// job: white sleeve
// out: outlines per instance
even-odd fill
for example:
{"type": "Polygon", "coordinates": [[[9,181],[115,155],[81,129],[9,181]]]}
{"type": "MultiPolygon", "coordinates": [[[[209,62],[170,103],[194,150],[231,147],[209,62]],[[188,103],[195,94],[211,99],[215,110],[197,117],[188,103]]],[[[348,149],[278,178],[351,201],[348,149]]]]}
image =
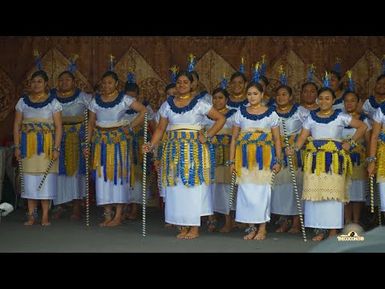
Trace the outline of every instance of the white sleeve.
{"type": "Polygon", "coordinates": [[[241,113],[239,109],[235,114],[234,117],[233,122],[234,120],[233,124],[234,126],[241,127],[241,113]]]}
{"type": "Polygon", "coordinates": [[[362,121],[367,125],[367,131],[370,131],[372,128],[372,124],[371,126],[370,122],[368,118],[366,118],[362,121]]]}
{"type": "Polygon", "coordinates": [[[125,107],[127,110],[131,108],[132,103],[136,101],[136,99],[128,95],[125,95],[124,98],[123,102],[124,102],[125,107]]]}
{"type": "Polygon", "coordinates": [[[311,112],[307,109],[301,106],[298,109],[298,114],[299,118],[302,123],[306,120],[310,113],[311,112]]]}
{"type": "Polygon", "coordinates": [[[274,128],[279,126],[280,124],[280,119],[278,115],[275,111],[273,111],[270,117],[271,119],[271,127],[274,128]]]}
{"type": "Polygon", "coordinates": [[[97,109],[97,106],[95,98],[93,98],[90,103],[89,102],[88,108],[91,112],[96,113],[97,109]]]}
{"type": "Polygon", "coordinates": [[[310,130],[312,125],[313,120],[312,119],[311,115],[309,114],[305,121],[303,122],[302,127],[305,129],[310,130]]]}
{"type": "Polygon", "coordinates": [[[169,110],[169,105],[166,100],[161,106],[159,110],[160,117],[168,119],[168,115],[170,108],[169,110]]]}
{"type": "Polygon", "coordinates": [[[155,120],[155,114],[151,106],[152,105],[147,105],[146,109],[147,107],[148,116],[148,120],[155,120]]]}
{"type": "Polygon", "coordinates": [[[25,104],[23,98],[20,98],[17,103],[15,109],[20,112],[24,112],[23,111],[25,107],[25,104]]]}
{"type": "Polygon", "coordinates": [[[373,116],[373,120],[378,123],[382,124],[383,120],[382,122],[383,118],[383,114],[381,110],[381,107],[378,107],[373,116]]]}
{"type": "Polygon", "coordinates": [[[209,103],[205,101],[198,101],[197,105],[199,106],[199,110],[202,114],[207,115],[211,109],[212,107],[213,106],[209,103]]]}
{"type": "Polygon", "coordinates": [[[63,108],[60,102],[56,99],[55,98],[52,102],[52,107],[53,113],[55,113],[63,110],[63,108]]]}
{"type": "Polygon", "coordinates": [[[340,117],[342,121],[344,126],[350,126],[352,120],[352,116],[346,113],[343,113],[343,112],[339,114],[339,118],[340,117]]]}

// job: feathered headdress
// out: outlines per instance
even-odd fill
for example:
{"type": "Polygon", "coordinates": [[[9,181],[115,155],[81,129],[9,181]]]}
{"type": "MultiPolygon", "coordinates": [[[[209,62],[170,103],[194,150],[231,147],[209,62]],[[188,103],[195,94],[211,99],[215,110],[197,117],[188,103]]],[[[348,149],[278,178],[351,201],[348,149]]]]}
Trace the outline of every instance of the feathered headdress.
{"type": "Polygon", "coordinates": [[[239,72],[240,72],[244,74],[245,73],[244,58],[245,57],[241,57],[241,63],[239,68],[239,72]]]}
{"type": "Polygon", "coordinates": [[[224,73],[221,81],[220,86],[222,89],[226,89],[227,87],[228,82],[226,78],[225,73],[224,73]]]}
{"type": "Polygon", "coordinates": [[[76,71],[77,70],[76,61],[77,60],[79,56],[75,54],[75,55],[72,56],[70,60],[70,62],[68,66],[68,71],[74,74],[76,71]]]}
{"type": "Polygon", "coordinates": [[[252,82],[258,83],[258,82],[260,78],[260,64],[258,61],[255,65],[252,79],[252,82]]]}
{"type": "Polygon", "coordinates": [[[342,72],[341,63],[341,59],[338,57],[336,57],[336,62],[333,67],[333,71],[337,72],[340,76],[342,72]]]}
{"type": "Polygon", "coordinates": [[[348,91],[353,92],[355,91],[355,84],[353,79],[352,78],[352,72],[353,71],[349,70],[346,72],[348,79],[348,91]]]}
{"type": "Polygon", "coordinates": [[[109,55],[109,59],[108,70],[110,71],[114,71],[115,61],[115,57],[111,54],[109,55]]]}
{"type": "Polygon", "coordinates": [[[282,86],[283,85],[288,85],[288,82],[286,74],[284,70],[284,69],[283,65],[280,65],[279,68],[279,80],[282,86]]]}
{"type": "Polygon", "coordinates": [[[175,84],[176,82],[177,75],[179,71],[179,68],[175,65],[173,66],[169,69],[171,72],[171,76],[170,74],[171,80],[171,82],[175,84]]]}
{"type": "Polygon", "coordinates": [[[188,72],[191,72],[195,70],[196,60],[195,61],[196,57],[193,54],[189,54],[188,59],[188,69],[187,67],[188,72]]]}
{"type": "Polygon", "coordinates": [[[266,71],[267,67],[265,59],[266,57],[266,55],[262,55],[261,58],[261,66],[260,73],[262,76],[266,76],[266,71]]]}
{"type": "Polygon", "coordinates": [[[43,70],[43,68],[40,55],[39,51],[36,49],[34,49],[33,54],[33,55],[35,58],[35,65],[38,71],[39,70],[43,70]]]}
{"type": "Polygon", "coordinates": [[[314,82],[314,76],[315,68],[314,64],[311,64],[308,69],[307,74],[307,82],[314,82]]]}
{"type": "Polygon", "coordinates": [[[127,82],[130,83],[136,83],[135,76],[135,74],[131,71],[129,71],[127,75],[127,82]]]}
{"type": "Polygon", "coordinates": [[[327,71],[325,71],[325,75],[323,79],[323,87],[328,88],[330,88],[330,76],[327,71]]]}

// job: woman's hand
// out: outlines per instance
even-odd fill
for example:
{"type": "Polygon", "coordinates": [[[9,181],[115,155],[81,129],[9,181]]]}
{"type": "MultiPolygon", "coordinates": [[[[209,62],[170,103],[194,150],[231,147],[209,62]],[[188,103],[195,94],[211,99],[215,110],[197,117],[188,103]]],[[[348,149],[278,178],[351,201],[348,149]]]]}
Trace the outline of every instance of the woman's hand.
{"type": "Polygon", "coordinates": [[[369,177],[373,176],[376,172],[376,169],[375,162],[370,162],[368,165],[367,169],[369,177]]]}
{"type": "Polygon", "coordinates": [[[85,159],[89,158],[90,151],[88,147],[87,149],[86,145],[85,148],[84,146],[82,150],[84,158],[87,158],[85,159]]]}
{"type": "Polygon", "coordinates": [[[275,173],[279,173],[280,169],[281,171],[281,165],[279,163],[275,163],[277,164],[273,165],[272,169],[275,173]]]}
{"type": "Polygon", "coordinates": [[[200,130],[198,137],[198,141],[199,140],[201,144],[203,144],[207,142],[207,139],[206,138],[200,130]]]}
{"type": "Polygon", "coordinates": [[[15,150],[14,155],[17,161],[20,161],[21,159],[21,152],[20,148],[15,148],[15,150]]]}
{"type": "Polygon", "coordinates": [[[149,142],[148,142],[142,146],[143,153],[150,153],[153,149],[154,148],[152,144],[149,142]]]}
{"type": "Polygon", "coordinates": [[[155,160],[154,163],[155,168],[158,172],[160,168],[160,160],[155,160]]]}
{"type": "Polygon", "coordinates": [[[60,152],[56,150],[54,150],[53,153],[52,158],[54,161],[58,159],[60,155],[60,152]]]}
{"type": "Polygon", "coordinates": [[[285,148],[285,152],[287,156],[293,156],[294,155],[294,151],[293,147],[289,147],[291,146],[285,148]]]}
{"type": "Polygon", "coordinates": [[[346,142],[343,142],[342,144],[342,148],[347,152],[351,151],[350,150],[350,146],[351,147],[350,143],[346,142]]]}

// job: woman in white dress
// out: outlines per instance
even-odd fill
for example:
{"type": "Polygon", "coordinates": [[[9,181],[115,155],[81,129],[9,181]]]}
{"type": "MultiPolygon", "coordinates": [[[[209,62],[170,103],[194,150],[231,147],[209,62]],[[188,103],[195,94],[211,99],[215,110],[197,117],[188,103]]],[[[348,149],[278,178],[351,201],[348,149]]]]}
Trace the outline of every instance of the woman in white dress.
{"type": "MultiPolygon", "coordinates": [[[[225,214],[225,223],[224,227],[220,229],[220,232],[226,233],[231,231],[234,226],[234,218],[230,214],[230,210],[235,211],[234,201],[232,208],[229,207],[230,189],[231,173],[230,169],[227,165],[229,157],[229,153],[231,137],[232,127],[234,123],[234,117],[237,110],[233,109],[229,109],[226,105],[229,95],[226,89],[220,87],[213,91],[213,107],[219,112],[225,116],[226,122],[224,126],[212,139],[212,143],[214,147],[215,157],[215,179],[212,185],[213,203],[213,209],[215,213],[225,214]]],[[[214,216],[208,222],[208,227],[209,231],[215,231],[217,222],[214,216]]],[[[214,120],[207,117],[205,126],[210,127],[214,124],[214,120]]]]}
{"type": "Polygon", "coordinates": [[[382,103],[375,113],[373,117],[373,124],[369,155],[367,161],[369,164],[367,169],[370,176],[374,175],[377,170],[376,178],[379,188],[380,196],[381,212],[385,212],[385,103],[382,103]]]}
{"type": "Polygon", "coordinates": [[[213,215],[210,186],[214,176],[214,167],[210,166],[214,161],[207,142],[225,125],[225,118],[208,103],[191,95],[191,84],[194,80],[189,72],[179,72],[176,84],[177,96],[169,96],[166,102],[162,104],[159,111],[161,116],[159,124],[150,142],[143,147],[144,151],[149,152],[159,143],[165,131],[167,132],[167,140],[163,147],[162,160],[162,185],[165,189],[166,200],[165,207],[165,221],[171,224],[183,226],[176,238],[183,239],[193,239],[199,237],[199,228],[202,216],[213,215]],[[214,125],[204,132],[204,121],[207,115],[215,121],[214,125]]]}
{"type": "Polygon", "coordinates": [[[262,240],[266,238],[266,224],[270,219],[271,193],[271,180],[273,171],[278,173],[282,164],[281,153],[281,148],[279,128],[279,118],[275,111],[275,106],[266,107],[263,103],[263,89],[260,83],[252,82],[247,85],[247,98],[249,106],[242,106],[235,115],[230,148],[230,155],[231,171],[236,171],[238,187],[236,206],[236,222],[249,224],[247,231],[247,235],[243,236],[245,240],[262,240]],[[254,224],[260,224],[258,231],[254,224]]]}
{"type": "Polygon", "coordinates": [[[70,219],[79,220],[81,215],[80,213],[81,201],[85,196],[85,160],[82,151],[81,144],[85,142],[84,135],[84,114],[93,96],[76,88],[75,77],[71,71],[64,71],[59,75],[58,82],[58,89],[51,90],[51,92],[61,104],[63,108],[62,114],[63,134],[61,144],[61,153],[59,159],[59,170],[57,192],[57,196],[54,202],[56,212],[53,218],[58,219],[64,211],[63,204],[73,201],[73,211],[70,219]]]}
{"type": "Polygon", "coordinates": [[[344,205],[348,200],[348,195],[347,191],[349,182],[349,177],[352,172],[352,165],[349,153],[350,146],[354,144],[360,138],[364,135],[367,126],[361,121],[357,119],[353,119],[351,115],[333,109],[333,103],[335,99],[334,91],[327,87],[322,87],[318,93],[318,102],[320,107],[320,111],[312,111],[303,124],[303,128],[299,137],[294,146],[287,149],[286,153],[292,155],[302,147],[308,138],[304,159],[304,171],[303,192],[305,223],[305,227],[309,227],[318,229],[312,241],[320,241],[327,237],[328,229],[329,231],[329,236],[335,236],[338,230],[344,227],[344,205]],[[357,130],[349,141],[343,142],[342,135],[343,128],[349,125],[357,130]]]}
{"type": "MultiPolygon", "coordinates": [[[[132,148],[130,144],[129,130],[138,126],[142,123],[146,112],[146,108],[132,97],[117,91],[118,77],[116,73],[112,71],[107,71],[102,78],[102,94],[97,94],[91,102],[89,106],[89,136],[92,141],[92,167],[95,176],[96,190],[96,204],[104,206],[104,213],[105,219],[99,226],[116,226],[120,224],[122,220],[122,212],[123,204],[127,204],[129,200],[130,177],[130,167],[131,161],[130,156],[132,148]],[[125,112],[131,108],[140,113],[129,125],[124,119],[125,112]],[[116,206],[115,217],[112,209],[112,205],[116,206]]],[[[84,154],[88,155],[87,147],[84,154]]]]}
{"type": "Polygon", "coordinates": [[[62,134],[62,124],[61,115],[62,107],[53,94],[47,93],[48,77],[45,71],[39,70],[32,74],[31,79],[31,92],[22,96],[17,103],[14,124],[14,142],[16,147],[15,152],[16,159],[22,161],[24,184],[24,188],[21,197],[28,199],[28,221],[23,224],[28,225],[32,225],[36,222],[37,214],[37,202],[41,199],[42,215],[41,225],[46,226],[50,225],[48,213],[51,200],[55,199],[57,194],[57,180],[58,164],[57,160],[60,153],[60,145],[62,134]],[[55,161],[49,172],[42,188],[38,190],[39,185],[47,168],[51,160],[55,161]]]}
{"type": "MultiPolygon", "coordinates": [[[[356,145],[350,148],[350,154],[353,166],[352,177],[352,183],[348,191],[349,197],[349,203],[346,204],[344,209],[345,215],[345,224],[354,223],[359,224],[363,205],[366,201],[366,191],[368,180],[365,161],[367,153],[365,147],[369,148],[371,127],[369,120],[362,112],[361,115],[358,111],[359,98],[357,94],[351,91],[346,91],[343,97],[344,101],[345,111],[355,119],[358,119],[364,122],[368,127],[363,138],[359,139],[356,145]]],[[[342,137],[344,139],[350,139],[355,133],[356,129],[349,126],[343,128],[342,137]]]]}

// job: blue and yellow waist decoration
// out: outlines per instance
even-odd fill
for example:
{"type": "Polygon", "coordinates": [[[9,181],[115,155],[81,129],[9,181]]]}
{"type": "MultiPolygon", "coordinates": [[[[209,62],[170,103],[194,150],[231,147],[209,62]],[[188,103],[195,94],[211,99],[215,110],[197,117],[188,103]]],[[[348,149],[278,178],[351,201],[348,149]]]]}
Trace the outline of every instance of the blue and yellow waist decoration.
{"type": "Polygon", "coordinates": [[[215,168],[214,148],[212,144],[201,144],[198,138],[199,132],[195,130],[173,130],[167,132],[167,140],[163,146],[162,159],[162,182],[163,186],[175,186],[178,178],[180,179],[185,186],[190,187],[203,184],[210,184],[214,178],[215,168]]]}
{"type": "Polygon", "coordinates": [[[99,177],[102,177],[101,171],[103,167],[104,181],[113,181],[116,186],[118,183],[118,179],[120,179],[120,185],[124,182],[129,183],[129,152],[131,144],[128,135],[128,129],[125,127],[119,127],[110,129],[96,128],[94,131],[92,142],[93,159],[92,166],[95,175],[97,171],[99,177]]]}
{"type": "Polygon", "coordinates": [[[306,147],[304,157],[304,173],[312,173],[318,175],[322,173],[330,173],[342,175],[352,175],[352,162],[349,154],[345,152],[342,148],[342,142],[334,140],[330,140],[326,139],[322,140],[315,140],[309,137],[306,147]]]}
{"type": "MultiPolygon", "coordinates": [[[[294,170],[302,169],[303,165],[302,158],[303,160],[303,150],[300,150],[294,153],[293,160],[294,170]]],[[[288,158],[285,151],[286,147],[283,134],[280,138],[281,142],[282,151],[283,159],[283,165],[284,167],[288,167],[288,158]]],[[[298,138],[299,135],[298,134],[295,134],[288,136],[289,145],[293,146],[296,142],[298,138]]]]}
{"type": "Polygon", "coordinates": [[[162,138],[158,145],[157,150],[157,156],[156,154],[157,158],[156,159],[160,161],[162,160],[163,148],[164,145],[167,141],[167,135],[168,134],[164,133],[162,138]]]}
{"type": "Polygon", "coordinates": [[[253,170],[256,166],[260,170],[271,170],[273,166],[276,162],[276,154],[271,132],[255,131],[253,132],[241,132],[236,142],[235,161],[235,166],[237,174],[240,178],[241,174],[241,168],[245,168],[249,170],[253,170]]]}
{"type": "Polygon", "coordinates": [[[85,131],[83,123],[78,123],[76,124],[63,124],[63,134],[61,142],[61,152],[59,158],[59,175],[73,176],[77,172],[80,174],[85,175],[85,160],[82,151],[81,143],[85,138],[85,131]]]}
{"type": "Polygon", "coordinates": [[[212,137],[211,142],[213,146],[214,149],[215,161],[216,166],[224,166],[229,159],[230,150],[230,146],[232,135],[224,134],[220,134],[212,137]]]}
{"type": "Polygon", "coordinates": [[[35,155],[45,154],[45,157],[51,159],[54,143],[54,132],[55,128],[53,123],[35,122],[37,123],[32,122],[28,123],[23,123],[21,127],[21,156],[28,159],[35,155]]]}
{"type": "Polygon", "coordinates": [[[381,179],[385,178],[385,132],[383,131],[381,131],[378,138],[377,160],[377,179],[381,178],[381,179]]]}

